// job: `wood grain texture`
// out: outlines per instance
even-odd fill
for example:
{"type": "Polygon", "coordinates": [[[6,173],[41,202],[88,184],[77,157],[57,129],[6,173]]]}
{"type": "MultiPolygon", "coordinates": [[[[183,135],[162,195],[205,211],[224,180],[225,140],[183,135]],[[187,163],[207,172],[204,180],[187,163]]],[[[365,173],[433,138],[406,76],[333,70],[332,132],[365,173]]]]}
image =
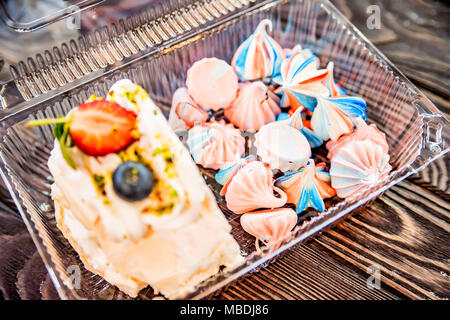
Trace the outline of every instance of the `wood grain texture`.
{"type": "MultiPolygon", "coordinates": [[[[360,211],[310,242],[293,248],[264,269],[240,279],[218,295],[216,299],[425,299],[450,299],[450,221],[449,156],[436,161],[420,173],[395,186],[373,202],[371,206],[360,211]],[[381,272],[381,289],[371,289],[366,285],[370,275],[367,271],[369,266],[376,266],[381,272]]],[[[334,4],[444,112],[450,116],[449,88],[450,82],[450,9],[443,2],[418,0],[399,1],[379,0],[333,0],[334,4]],[[380,5],[382,30],[370,30],[366,27],[367,7],[374,4],[380,5]]],[[[5,188],[0,185],[0,247],[3,259],[0,263],[0,298],[12,299],[57,299],[57,295],[49,277],[40,263],[33,246],[23,246],[31,241],[5,188]]],[[[450,133],[444,132],[448,140],[450,133]]]]}

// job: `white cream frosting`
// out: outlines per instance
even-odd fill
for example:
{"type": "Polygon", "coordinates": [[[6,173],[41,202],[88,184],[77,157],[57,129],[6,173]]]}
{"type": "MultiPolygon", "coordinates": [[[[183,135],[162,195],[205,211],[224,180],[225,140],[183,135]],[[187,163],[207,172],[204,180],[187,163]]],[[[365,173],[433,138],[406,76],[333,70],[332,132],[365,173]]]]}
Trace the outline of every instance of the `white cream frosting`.
{"type": "Polygon", "coordinates": [[[55,201],[56,216],[59,227],[77,251],[88,269],[103,276],[107,280],[131,296],[136,296],[141,289],[149,285],[169,298],[181,297],[193,289],[201,281],[216,273],[220,266],[231,268],[243,262],[238,244],[230,234],[231,228],[216,203],[213,194],[206,185],[189,153],[174,134],[160,110],[140,87],[127,80],[121,80],[113,86],[107,99],[117,102],[126,108],[137,112],[139,139],[129,150],[139,150],[140,155],[149,162],[158,181],[162,181],[161,192],[170,191],[174,198],[166,197],[174,205],[161,214],[155,214],[154,208],[161,204],[151,196],[136,202],[129,202],[118,197],[113,190],[111,177],[114,170],[122,161],[118,153],[100,157],[94,157],[83,154],[75,147],[70,150],[77,167],[74,171],[63,158],[57,140],[47,163],[56,182],[52,186],[52,197],[55,201]],[[93,179],[94,174],[104,177],[104,194],[98,191],[93,179]],[[173,162],[166,161],[169,154],[173,162]]]}

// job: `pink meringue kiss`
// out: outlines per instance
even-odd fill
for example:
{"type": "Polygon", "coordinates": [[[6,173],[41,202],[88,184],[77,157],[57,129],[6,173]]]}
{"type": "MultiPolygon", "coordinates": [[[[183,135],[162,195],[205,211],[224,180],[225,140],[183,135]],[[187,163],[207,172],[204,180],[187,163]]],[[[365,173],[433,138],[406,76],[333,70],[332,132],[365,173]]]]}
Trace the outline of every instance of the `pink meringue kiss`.
{"type": "Polygon", "coordinates": [[[247,164],[251,162],[256,161],[256,158],[253,154],[248,156],[240,159],[235,162],[227,164],[221,167],[221,169],[215,176],[216,181],[223,186],[220,192],[220,195],[223,196],[225,195],[227,188],[232,179],[241,168],[247,164]]]}
{"type": "Polygon", "coordinates": [[[336,141],[330,140],[326,145],[329,152],[327,156],[330,160],[334,156],[337,151],[346,144],[352,141],[359,141],[368,140],[381,147],[385,153],[388,153],[389,147],[386,140],[385,134],[378,129],[375,124],[367,125],[365,121],[360,118],[354,119],[356,127],[352,133],[347,134],[343,135],[336,141]]]}
{"type": "Polygon", "coordinates": [[[262,161],[270,165],[271,169],[278,169],[284,172],[291,170],[297,170],[306,164],[311,155],[311,148],[309,143],[305,136],[296,128],[287,125],[285,121],[281,121],[268,124],[261,127],[259,131],[255,135],[255,142],[254,144],[257,150],[257,155],[261,157],[262,161]]]}
{"type": "Polygon", "coordinates": [[[203,123],[207,121],[209,116],[207,112],[197,105],[189,95],[186,88],[183,87],[176,90],[173,96],[172,100],[172,104],[168,120],[171,127],[174,131],[187,130],[188,128],[192,128],[195,124],[199,124],[203,123]]]}
{"type": "Polygon", "coordinates": [[[284,58],[283,50],[277,42],[267,34],[266,27],[269,27],[269,31],[272,31],[272,22],[267,19],[263,19],[258,25],[254,33],[238,47],[232,59],[232,65],[239,77],[244,81],[260,79],[273,76],[279,73],[282,61],[284,58]]]}
{"type": "Polygon", "coordinates": [[[232,102],[236,97],[238,86],[238,78],[233,69],[227,62],[216,58],[204,58],[194,63],[187,72],[186,86],[189,94],[194,100],[198,104],[205,109],[211,109],[216,111],[220,109],[229,107],[232,102]]]}
{"type": "Polygon", "coordinates": [[[259,251],[259,240],[263,241],[266,245],[272,246],[275,245],[287,235],[294,228],[297,223],[297,215],[294,210],[287,208],[278,208],[280,209],[265,210],[247,213],[242,215],[240,219],[241,225],[244,230],[256,238],[255,245],[256,249],[259,251]]]}
{"type": "Polygon", "coordinates": [[[339,148],[331,159],[330,173],[331,177],[331,185],[336,191],[338,196],[342,198],[347,198],[375,184],[386,176],[391,169],[389,162],[389,155],[384,151],[382,147],[368,140],[363,141],[351,141],[339,148]]]}
{"type": "Polygon", "coordinates": [[[232,124],[226,124],[224,120],[219,121],[212,121],[201,125],[197,125],[188,131],[188,135],[187,144],[194,161],[206,168],[210,168],[216,170],[226,163],[236,161],[241,157],[245,150],[245,140],[239,129],[234,128],[232,124]]]}
{"type": "Polygon", "coordinates": [[[257,81],[258,82],[245,83],[238,91],[238,95],[229,108],[225,109],[225,115],[229,121],[242,130],[250,132],[256,132],[265,124],[275,121],[277,116],[281,111],[279,105],[280,99],[264,85],[264,83],[257,81]]]}
{"type": "Polygon", "coordinates": [[[269,167],[261,162],[257,161],[252,161],[241,168],[234,176],[229,183],[225,194],[225,198],[228,208],[236,214],[240,214],[262,208],[275,208],[283,206],[287,200],[286,194],[280,189],[274,186],[272,173],[269,167]],[[274,196],[274,189],[280,196],[281,197],[274,196]]]}

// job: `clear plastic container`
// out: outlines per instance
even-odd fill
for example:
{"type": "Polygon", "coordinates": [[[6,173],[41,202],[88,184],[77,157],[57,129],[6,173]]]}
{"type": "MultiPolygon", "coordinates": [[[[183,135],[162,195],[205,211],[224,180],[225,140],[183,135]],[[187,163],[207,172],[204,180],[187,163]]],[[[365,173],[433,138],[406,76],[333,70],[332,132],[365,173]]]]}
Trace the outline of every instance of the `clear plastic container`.
{"type": "Polygon", "coordinates": [[[77,14],[83,10],[89,9],[102,3],[105,0],[71,0],[67,1],[61,0],[46,0],[42,1],[24,0],[6,1],[8,0],[0,0],[0,19],[10,28],[18,32],[29,32],[44,28],[50,24],[77,14]]]}
{"type": "MultiPolygon", "coordinates": [[[[386,134],[393,170],[386,178],[351,198],[338,202],[328,202],[328,209],[320,214],[314,214],[303,220],[280,245],[255,252],[254,238],[243,231],[237,215],[224,212],[233,228],[232,232],[246,258],[245,263],[236,269],[215,276],[199,285],[197,289],[184,298],[205,298],[244,274],[257,270],[285,250],[315,235],[366,204],[396,183],[422,169],[432,161],[450,150],[441,133],[449,128],[449,122],[429,100],[394,67],[332,4],[324,0],[273,1],[217,0],[190,3],[174,1],[152,12],[161,14],[156,16],[146,13],[114,24],[55,49],[50,53],[19,64],[11,69],[14,80],[5,84],[0,91],[0,101],[3,108],[0,112],[0,143],[1,173],[44,261],[62,299],[124,299],[129,298],[115,287],[85,269],[78,256],[56,226],[53,203],[50,197],[51,176],[47,167],[47,160],[53,145],[52,129],[48,127],[26,128],[23,124],[30,119],[62,115],[85,100],[93,93],[104,96],[111,85],[118,79],[129,78],[143,86],[166,114],[169,110],[172,93],[184,84],[186,71],[195,60],[213,56],[229,61],[238,45],[251,34],[258,22],[266,17],[274,22],[273,37],[286,49],[298,44],[310,48],[319,56],[322,65],[334,60],[337,81],[352,94],[363,97],[367,103],[368,122],[374,123],[386,134]],[[80,287],[73,287],[71,280],[73,264],[82,269],[80,287]]],[[[217,192],[217,186],[212,179],[212,171],[204,170],[205,180],[217,192]]],[[[147,299],[154,297],[152,288],[141,290],[138,298],[147,299]]]]}

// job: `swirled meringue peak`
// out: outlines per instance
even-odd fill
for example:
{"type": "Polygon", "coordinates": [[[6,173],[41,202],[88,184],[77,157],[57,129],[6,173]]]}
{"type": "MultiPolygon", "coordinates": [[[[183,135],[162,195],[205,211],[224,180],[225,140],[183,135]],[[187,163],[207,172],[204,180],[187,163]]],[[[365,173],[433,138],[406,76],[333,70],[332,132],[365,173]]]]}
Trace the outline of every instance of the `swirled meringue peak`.
{"type": "Polygon", "coordinates": [[[319,60],[315,54],[306,59],[302,52],[295,52],[290,58],[283,61],[280,75],[273,78],[273,81],[281,86],[275,90],[275,93],[282,94],[281,104],[282,108],[291,106],[294,110],[302,106],[313,111],[317,103],[315,95],[320,95],[329,96],[328,88],[322,83],[327,76],[328,71],[325,69],[318,69],[319,64],[319,60]]]}
{"type": "Polygon", "coordinates": [[[275,181],[275,185],[281,188],[286,194],[288,198],[287,202],[295,204],[297,213],[300,213],[309,207],[313,208],[321,212],[325,210],[325,205],[323,199],[330,198],[336,195],[336,191],[330,185],[331,181],[329,173],[325,171],[326,167],[325,163],[315,164],[314,160],[310,159],[305,168],[303,168],[298,171],[287,174],[279,178],[275,181]]]}
{"type": "Polygon", "coordinates": [[[346,90],[341,87],[335,82],[334,75],[334,64],[333,62],[329,62],[327,66],[328,73],[326,79],[324,79],[324,82],[329,91],[331,96],[334,97],[345,95],[347,95],[347,94],[346,90]]]}
{"type": "Polygon", "coordinates": [[[196,125],[188,131],[188,137],[187,142],[190,152],[196,163],[201,165],[206,168],[210,168],[216,170],[226,163],[236,161],[241,157],[245,150],[245,140],[239,129],[234,128],[232,124],[226,124],[224,120],[219,121],[213,121],[200,125],[196,125]]]}
{"type": "Polygon", "coordinates": [[[235,213],[240,214],[262,208],[275,208],[283,206],[286,202],[287,198],[284,192],[273,185],[273,176],[269,166],[259,161],[252,161],[241,168],[234,176],[229,183],[225,194],[225,198],[228,208],[235,213]],[[279,197],[274,195],[274,189],[279,195],[279,197]]]}
{"type": "Polygon", "coordinates": [[[225,109],[225,115],[229,121],[242,130],[250,132],[256,132],[263,125],[276,120],[276,116],[281,112],[279,105],[280,99],[264,85],[264,83],[260,81],[244,83],[238,91],[238,95],[229,108],[225,109]]]}
{"type": "Polygon", "coordinates": [[[220,192],[220,195],[223,196],[225,195],[228,185],[231,181],[231,180],[242,167],[251,162],[256,160],[256,158],[253,154],[248,156],[240,159],[235,162],[229,163],[222,166],[220,171],[215,175],[215,180],[223,186],[220,192]]]}
{"type": "Polygon", "coordinates": [[[390,150],[386,140],[385,134],[378,129],[375,124],[367,125],[365,121],[360,118],[356,118],[358,119],[354,119],[355,127],[354,131],[351,133],[342,135],[339,139],[335,141],[331,140],[327,142],[326,146],[329,152],[327,156],[330,160],[334,156],[337,151],[346,144],[352,141],[359,141],[368,140],[381,147],[386,154],[390,150]]]}
{"type": "Polygon", "coordinates": [[[278,208],[276,209],[264,210],[246,213],[241,216],[240,220],[242,228],[248,233],[252,235],[256,238],[255,245],[257,250],[260,251],[259,244],[260,240],[269,246],[275,245],[287,235],[295,226],[297,222],[297,216],[294,210],[290,208],[278,208]]]}
{"type": "Polygon", "coordinates": [[[336,190],[338,196],[342,198],[347,198],[375,184],[389,173],[391,169],[389,162],[389,154],[384,151],[382,147],[369,140],[363,141],[351,141],[337,150],[331,161],[330,172],[332,185],[336,190]]]}
{"type": "Polygon", "coordinates": [[[296,53],[300,52],[306,60],[307,59],[314,55],[312,50],[307,48],[303,49],[301,45],[297,44],[292,49],[288,48],[283,49],[284,55],[285,53],[285,58],[288,59],[293,55],[296,53]]]}
{"type": "Polygon", "coordinates": [[[273,170],[278,169],[284,172],[290,170],[297,170],[304,165],[311,156],[311,150],[310,145],[304,135],[298,129],[288,125],[285,121],[274,122],[263,126],[255,135],[255,142],[254,144],[257,150],[257,155],[261,157],[262,161],[270,165],[273,170]]]}
{"type": "Polygon", "coordinates": [[[279,73],[282,60],[284,59],[284,55],[283,50],[277,42],[267,34],[266,27],[268,27],[270,32],[272,29],[272,22],[267,19],[261,21],[252,35],[239,46],[232,59],[232,66],[242,81],[261,79],[274,76],[279,73]]]}
{"type": "Polygon", "coordinates": [[[174,131],[187,130],[188,128],[192,128],[195,124],[199,124],[203,123],[207,121],[209,117],[208,113],[203,109],[197,105],[189,95],[186,88],[183,87],[176,90],[173,96],[172,100],[172,104],[168,120],[171,127],[174,131]]]}
{"type": "Polygon", "coordinates": [[[364,100],[358,97],[349,96],[333,97],[316,96],[317,100],[317,105],[313,113],[311,120],[311,128],[317,136],[323,140],[337,140],[341,135],[353,132],[353,125],[352,121],[356,118],[361,117],[364,121],[366,118],[366,104],[364,100]]]}
{"type": "Polygon", "coordinates": [[[194,100],[198,104],[205,109],[211,109],[216,111],[222,108],[227,108],[236,97],[238,86],[238,78],[233,69],[226,61],[215,58],[204,58],[194,63],[187,72],[186,86],[189,94],[194,100]]]}
{"type": "Polygon", "coordinates": [[[308,127],[304,125],[303,114],[302,110],[299,108],[290,116],[286,119],[277,120],[277,121],[282,122],[290,126],[299,130],[305,137],[308,141],[312,149],[313,148],[318,147],[323,144],[323,140],[317,135],[308,127]]]}

